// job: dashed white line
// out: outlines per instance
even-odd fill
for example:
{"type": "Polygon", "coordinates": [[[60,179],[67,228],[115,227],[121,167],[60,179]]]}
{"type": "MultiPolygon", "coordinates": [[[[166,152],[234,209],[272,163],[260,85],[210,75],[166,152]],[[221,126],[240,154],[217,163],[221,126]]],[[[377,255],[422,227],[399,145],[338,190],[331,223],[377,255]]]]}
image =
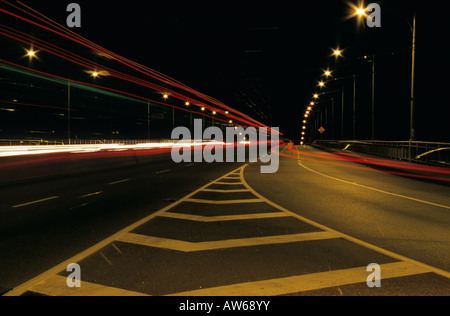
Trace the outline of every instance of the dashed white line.
{"type": "Polygon", "coordinates": [[[98,191],[100,192],[95,192],[81,196],[80,198],[84,198],[94,196],[99,195],[103,193],[103,191],[98,191]]]}
{"type": "Polygon", "coordinates": [[[126,179],[117,181],[113,182],[107,184],[109,185],[114,185],[130,181],[130,179],[126,179]]]}

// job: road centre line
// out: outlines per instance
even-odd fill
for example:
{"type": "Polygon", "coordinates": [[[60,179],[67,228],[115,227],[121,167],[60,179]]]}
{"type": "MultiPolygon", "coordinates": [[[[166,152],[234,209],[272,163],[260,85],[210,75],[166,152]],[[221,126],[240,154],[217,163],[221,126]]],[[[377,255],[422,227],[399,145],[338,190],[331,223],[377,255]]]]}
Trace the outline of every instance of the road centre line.
{"type": "Polygon", "coordinates": [[[13,206],[13,208],[19,208],[27,206],[44,202],[60,198],[57,196],[52,196],[54,197],[50,197],[34,201],[18,205],[13,206]]]}

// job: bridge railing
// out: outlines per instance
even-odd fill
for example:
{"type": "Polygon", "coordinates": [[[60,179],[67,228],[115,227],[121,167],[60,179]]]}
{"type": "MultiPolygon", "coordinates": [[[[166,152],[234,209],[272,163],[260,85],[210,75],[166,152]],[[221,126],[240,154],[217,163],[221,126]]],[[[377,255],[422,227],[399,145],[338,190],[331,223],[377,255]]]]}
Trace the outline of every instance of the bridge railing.
{"type": "Polygon", "coordinates": [[[446,166],[450,166],[450,143],[411,141],[413,142],[405,141],[340,141],[324,140],[322,141],[316,141],[315,144],[337,149],[343,149],[393,159],[421,163],[431,165],[446,166]]]}

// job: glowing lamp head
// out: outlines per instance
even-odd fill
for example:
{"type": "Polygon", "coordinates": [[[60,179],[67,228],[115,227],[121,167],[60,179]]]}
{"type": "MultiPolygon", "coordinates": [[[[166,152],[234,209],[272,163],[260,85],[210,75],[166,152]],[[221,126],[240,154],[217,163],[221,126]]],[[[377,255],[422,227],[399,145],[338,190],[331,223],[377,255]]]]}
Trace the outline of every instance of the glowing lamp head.
{"type": "Polygon", "coordinates": [[[31,58],[35,57],[36,56],[36,52],[32,49],[27,51],[27,56],[31,58]]]}
{"type": "Polygon", "coordinates": [[[356,15],[360,16],[361,17],[365,16],[366,14],[366,10],[363,8],[359,8],[357,9],[356,10],[356,15]]]}

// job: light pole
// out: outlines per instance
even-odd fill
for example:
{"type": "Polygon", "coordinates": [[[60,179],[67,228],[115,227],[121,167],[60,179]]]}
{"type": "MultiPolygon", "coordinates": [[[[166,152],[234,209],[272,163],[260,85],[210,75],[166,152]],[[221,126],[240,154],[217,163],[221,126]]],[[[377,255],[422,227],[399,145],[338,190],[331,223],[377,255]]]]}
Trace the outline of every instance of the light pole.
{"type": "Polygon", "coordinates": [[[68,113],[67,111],[68,119],[67,125],[68,131],[68,142],[70,146],[71,144],[71,138],[70,129],[71,117],[70,113],[71,109],[71,89],[70,80],[68,80],[68,96],[67,100],[68,106],[68,113]]]}
{"type": "Polygon", "coordinates": [[[412,63],[411,86],[411,99],[410,122],[410,129],[409,152],[409,157],[410,161],[412,159],[411,155],[412,143],[415,137],[414,113],[415,101],[415,69],[416,47],[416,16],[414,13],[412,31],[413,35],[412,52],[412,63]]]}

